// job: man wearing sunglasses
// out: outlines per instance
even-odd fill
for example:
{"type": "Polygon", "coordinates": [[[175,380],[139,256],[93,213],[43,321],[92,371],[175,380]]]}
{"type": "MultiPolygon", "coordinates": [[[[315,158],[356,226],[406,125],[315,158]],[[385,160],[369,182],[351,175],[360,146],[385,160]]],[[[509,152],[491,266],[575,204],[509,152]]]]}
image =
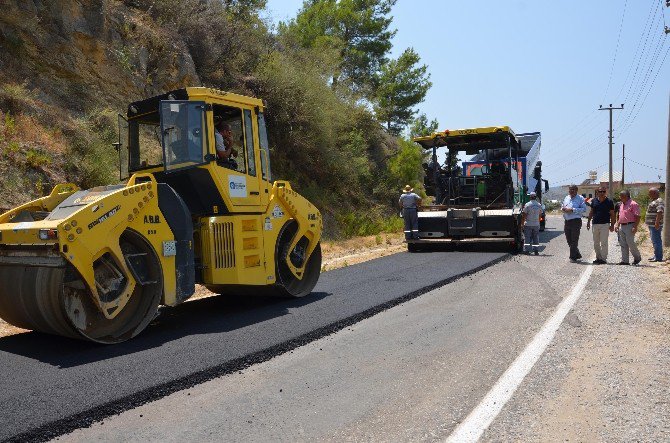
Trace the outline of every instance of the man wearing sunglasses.
{"type": "Polygon", "coordinates": [[[612,200],[607,197],[607,191],[605,187],[601,187],[596,190],[597,197],[591,201],[591,209],[588,217],[587,226],[587,230],[592,229],[594,247],[596,254],[596,259],[592,262],[595,264],[606,264],[608,253],[608,241],[609,233],[614,231],[615,218],[614,217],[614,204],[612,200]]]}

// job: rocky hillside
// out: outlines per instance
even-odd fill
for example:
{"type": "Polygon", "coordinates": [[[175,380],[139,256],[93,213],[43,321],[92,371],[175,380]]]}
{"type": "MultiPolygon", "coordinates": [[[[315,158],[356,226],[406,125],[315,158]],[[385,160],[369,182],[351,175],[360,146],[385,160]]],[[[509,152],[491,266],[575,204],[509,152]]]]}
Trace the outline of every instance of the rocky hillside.
{"type": "Polygon", "coordinates": [[[131,101],[180,87],[204,85],[260,97],[267,101],[274,175],[291,180],[299,190],[323,209],[330,232],[345,234],[371,234],[395,226],[385,216],[394,212],[390,204],[404,181],[420,181],[420,166],[398,166],[398,152],[417,158],[413,147],[386,132],[367,101],[343,80],[332,84],[333,72],[339,72],[341,52],[299,44],[290,26],[273,29],[261,19],[264,0],[2,0],[0,19],[0,159],[0,208],[8,208],[49,191],[55,182],[72,181],[84,187],[117,182],[117,155],[111,145],[117,139],[116,116],[131,101]]]}
{"type": "Polygon", "coordinates": [[[0,146],[2,153],[0,163],[3,179],[0,183],[0,207],[9,207],[48,191],[55,182],[73,181],[83,186],[91,186],[115,180],[116,158],[111,146],[115,135],[114,120],[117,112],[123,112],[128,101],[185,85],[200,84],[194,63],[184,43],[168,29],[160,28],[147,13],[117,1],[93,0],[63,0],[46,2],[37,0],[5,0],[0,18],[0,50],[4,55],[0,60],[0,146]]]}
{"type": "Polygon", "coordinates": [[[140,9],[131,7],[120,1],[106,0],[60,0],[56,1],[22,0],[5,0],[0,22],[0,45],[7,56],[0,59],[0,73],[5,81],[24,83],[28,89],[36,89],[36,96],[43,102],[73,111],[85,112],[96,106],[122,105],[131,97],[149,95],[189,84],[200,84],[193,60],[183,41],[169,29],[158,26],[148,14],[140,9]]]}

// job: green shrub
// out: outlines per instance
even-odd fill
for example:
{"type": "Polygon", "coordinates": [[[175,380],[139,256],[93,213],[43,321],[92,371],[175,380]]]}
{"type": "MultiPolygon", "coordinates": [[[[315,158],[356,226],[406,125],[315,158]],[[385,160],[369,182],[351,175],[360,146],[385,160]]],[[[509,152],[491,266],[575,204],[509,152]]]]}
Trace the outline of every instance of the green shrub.
{"type": "Polygon", "coordinates": [[[48,154],[44,152],[39,149],[33,148],[29,148],[26,152],[26,164],[30,167],[34,168],[38,168],[52,164],[52,159],[48,154]]]}
{"type": "Polygon", "coordinates": [[[15,120],[12,116],[10,112],[7,112],[4,117],[4,135],[7,139],[15,134],[15,120]]]}
{"type": "Polygon", "coordinates": [[[403,220],[396,215],[386,215],[378,214],[374,212],[362,213],[350,212],[336,216],[336,217],[342,236],[346,238],[358,236],[362,236],[377,235],[383,232],[390,233],[396,233],[403,229],[403,220]]]}
{"type": "Polygon", "coordinates": [[[3,151],[6,155],[11,156],[19,152],[20,150],[20,144],[16,141],[11,141],[4,147],[3,151]]]}
{"type": "Polygon", "coordinates": [[[36,110],[34,98],[34,93],[28,89],[25,83],[2,83],[0,86],[0,107],[5,113],[5,123],[9,122],[12,124],[11,129],[13,130],[14,126],[13,125],[14,121],[10,113],[16,114],[30,110],[36,110]]]}

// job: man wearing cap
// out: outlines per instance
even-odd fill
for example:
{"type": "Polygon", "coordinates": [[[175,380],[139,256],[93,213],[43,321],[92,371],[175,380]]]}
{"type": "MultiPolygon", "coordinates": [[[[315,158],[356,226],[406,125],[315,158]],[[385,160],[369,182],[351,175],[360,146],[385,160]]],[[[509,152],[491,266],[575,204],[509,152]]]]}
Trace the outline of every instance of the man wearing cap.
{"type": "Polygon", "coordinates": [[[530,192],[530,201],[524,205],[522,213],[522,226],[524,230],[524,251],[528,253],[531,251],[526,251],[526,246],[531,247],[535,255],[539,255],[539,240],[540,218],[542,211],[542,205],[536,200],[536,192],[530,192]]]}
{"type": "Polygon", "coordinates": [[[621,202],[618,220],[615,226],[615,230],[621,234],[620,239],[622,259],[619,265],[629,265],[629,251],[633,256],[633,265],[637,265],[641,260],[641,255],[634,238],[637,231],[641,213],[638,203],[631,199],[629,190],[623,190],[619,193],[621,202]]]}
{"type": "Polygon", "coordinates": [[[570,250],[570,260],[574,262],[582,258],[582,256],[578,248],[578,244],[582,223],[581,216],[586,212],[587,208],[584,198],[577,193],[578,189],[576,185],[572,185],[568,187],[569,193],[563,200],[561,208],[565,222],[564,225],[564,231],[570,250]]]}
{"type": "Polygon", "coordinates": [[[654,256],[648,260],[654,262],[659,262],[663,261],[662,239],[661,234],[663,226],[664,203],[660,196],[659,188],[650,188],[648,192],[650,202],[646,214],[645,222],[650,232],[650,235],[654,250],[654,256]]]}
{"type": "Polygon", "coordinates": [[[606,264],[608,253],[608,239],[609,233],[614,231],[615,218],[614,217],[614,203],[607,196],[607,192],[605,187],[601,187],[596,190],[596,197],[591,200],[591,209],[588,217],[587,226],[587,230],[592,229],[593,238],[596,257],[592,264],[606,264]]]}
{"type": "Polygon", "coordinates": [[[404,221],[404,232],[406,240],[419,239],[418,232],[418,207],[421,203],[422,199],[415,193],[410,185],[406,185],[401,196],[400,195],[399,203],[404,221]]]}

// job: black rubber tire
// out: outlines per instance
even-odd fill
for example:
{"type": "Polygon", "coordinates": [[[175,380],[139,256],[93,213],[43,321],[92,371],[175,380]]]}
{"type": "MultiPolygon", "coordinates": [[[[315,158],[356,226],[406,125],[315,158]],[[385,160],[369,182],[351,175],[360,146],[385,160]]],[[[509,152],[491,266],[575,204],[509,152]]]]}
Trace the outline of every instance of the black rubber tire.
{"type": "Polygon", "coordinates": [[[162,292],[162,273],[158,259],[150,246],[141,235],[132,231],[126,231],[121,238],[121,246],[124,253],[137,252],[147,252],[146,263],[148,275],[157,282],[142,286],[138,284],[123,310],[113,319],[106,319],[94,303],[75,269],[70,264],[63,267],[6,266],[0,268],[0,316],[9,323],[22,328],[106,344],[119,343],[134,337],[144,329],[156,315],[162,292]]]}
{"type": "Polygon", "coordinates": [[[421,248],[419,244],[413,243],[407,243],[407,248],[408,252],[413,253],[422,251],[421,250],[421,248]]]}
{"type": "Polygon", "coordinates": [[[511,253],[516,255],[522,252],[523,252],[524,244],[524,240],[522,231],[520,226],[517,227],[517,232],[515,236],[514,241],[511,248],[511,253]]]}

